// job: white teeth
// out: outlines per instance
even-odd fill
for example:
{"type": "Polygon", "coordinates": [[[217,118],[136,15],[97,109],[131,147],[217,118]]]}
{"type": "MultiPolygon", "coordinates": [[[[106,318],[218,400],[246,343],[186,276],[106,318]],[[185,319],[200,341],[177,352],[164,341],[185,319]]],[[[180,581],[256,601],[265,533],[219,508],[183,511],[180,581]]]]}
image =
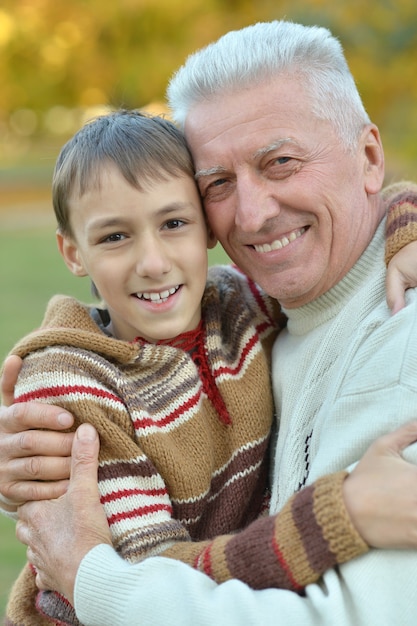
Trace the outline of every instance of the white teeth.
{"type": "Polygon", "coordinates": [[[255,250],[258,252],[264,253],[280,249],[286,246],[302,235],[305,231],[305,228],[302,228],[292,232],[288,237],[286,236],[283,237],[274,241],[270,244],[254,245],[255,250]]]}
{"type": "Polygon", "coordinates": [[[174,294],[179,288],[179,284],[178,286],[168,289],[158,293],[156,292],[139,292],[135,295],[140,299],[149,300],[153,302],[165,302],[169,296],[174,294]]]}

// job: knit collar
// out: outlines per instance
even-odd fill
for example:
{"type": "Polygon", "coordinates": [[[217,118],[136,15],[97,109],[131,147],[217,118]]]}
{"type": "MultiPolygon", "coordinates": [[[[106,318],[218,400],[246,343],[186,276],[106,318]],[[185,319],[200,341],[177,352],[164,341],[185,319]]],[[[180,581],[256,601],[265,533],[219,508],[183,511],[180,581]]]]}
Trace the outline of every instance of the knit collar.
{"type": "MultiPolygon", "coordinates": [[[[152,345],[163,346],[167,346],[187,352],[197,367],[204,392],[212,403],[221,421],[227,425],[231,424],[231,418],[218,387],[209,362],[206,346],[206,331],[204,321],[202,319],[196,329],[182,333],[182,334],[172,339],[160,340],[152,345]]],[[[137,337],[134,342],[144,345],[150,343],[141,337],[137,337]]]]}
{"type": "MultiPolygon", "coordinates": [[[[158,340],[154,345],[169,346],[182,350],[191,354],[197,344],[204,340],[205,330],[203,320],[200,320],[198,326],[194,329],[183,333],[171,339],[158,340]]],[[[150,342],[139,336],[134,339],[135,343],[145,344],[150,342]]]]}
{"type": "Polygon", "coordinates": [[[376,231],[375,235],[366,249],[353,267],[335,286],[318,298],[300,307],[292,309],[282,309],[288,319],[288,332],[292,335],[302,335],[333,318],[344,308],[360,286],[376,271],[385,267],[383,259],[384,253],[385,229],[385,219],[383,219],[376,231]]]}

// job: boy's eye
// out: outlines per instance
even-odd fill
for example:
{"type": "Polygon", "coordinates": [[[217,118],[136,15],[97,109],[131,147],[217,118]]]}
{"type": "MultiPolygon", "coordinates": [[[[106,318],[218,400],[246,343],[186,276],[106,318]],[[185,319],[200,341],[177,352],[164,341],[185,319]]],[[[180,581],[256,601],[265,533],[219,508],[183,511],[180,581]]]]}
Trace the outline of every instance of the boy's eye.
{"type": "Polygon", "coordinates": [[[166,229],[171,230],[179,228],[184,224],[184,221],[179,219],[174,219],[166,222],[164,226],[166,229]]]}
{"type": "Polygon", "coordinates": [[[109,242],[117,242],[122,241],[125,237],[126,236],[120,233],[113,233],[102,239],[103,244],[104,243],[109,242]]]}

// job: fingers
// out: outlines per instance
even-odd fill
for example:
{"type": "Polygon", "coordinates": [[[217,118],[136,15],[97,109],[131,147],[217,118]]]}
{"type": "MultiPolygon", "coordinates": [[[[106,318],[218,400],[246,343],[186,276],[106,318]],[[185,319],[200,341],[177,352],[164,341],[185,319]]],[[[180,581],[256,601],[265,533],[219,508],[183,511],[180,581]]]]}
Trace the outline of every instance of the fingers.
{"type": "Polygon", "coordinates": [[[386,294],[387,303],[393,315],[402,309],[405,305],[405,291],[409,285],[405,281],[403,275],[394,267],[387,272],[386,279],[386,288],[387,296],[386,294]]]}
{"type": "Polygon", "coordinates": [[[4,368],[1,380],[1,391],[2,401],[5,406],[10,406],[14,400],[14,389],[20,369],[23,361],[16,355],[11,355],[4,361],[4,368]]]}
{"type": "Polygon", "coordinates": [[[417,420],[415,421],[408,422],[402,425],[395,430],[380,437],[369,448],[372,452],[375,450],[380,454],[385,454],[399,456],[406,447],[417,441],[417,420]]]}
{"type": "Polygon", "coordinates": [[[100,501],[97,481],[99,440],[98,434],[90,424],[83,424],[77,429],[72,448],[71,478],[69,487],[65,495],[58,499],[40,502],[30,502],[20,507],[16,533],[19,540],[28,546],[28,559],[37,569],[36,583],[39,588],[55,589],[73,602],[73,593],[76,575],[81,561],[90,549],[101,543],[111,544],[111,537],[105,513],[100,501]]]}
{"type": "MultiPolygon", "coordinates": [[[[27,457],[25,472],[26,477],[48,479],[45,475],[40,476],[39,464],[42,460],[35,457],[51,457],[70,456],[72,443],[74,437],[74,433],[58,433],[53,431],[33,430],[29,430],[6,435],[0,438],[0,459],[12,460],[27,457]]],[[[55,478],[60,478],[63,476],[58,476],[55,478]]],[[[21,478],[25,478],[22,474],[21,478]]]]}
{"type": "Polygon", "coordinates": [[[4,406],[0,407],[0,433],[18,433],[25,430],[34,429],[62,430],[71,427],[73,423],[73,418],[71,414],[59,407],[42,403],[31,402],[29,403],[16,403],[9,407],[4,406]]]}
{"type": "Polygon", "coordinates": [[[95,497],[98,491],[97,484],[98,461],[99,447],[99,438],[96,430],[88,422],[80,425],[76,432],[73,442],[72,448],[71,471],[71,488],[75,490],[80,487],[92,491],[95,497]]]}
{"type": "Polygon", "coordinates": [[[70,472],[70,459],[71,449],[74,433],[62,433],[42,431],[26,431],[22,433],[6,435],[0,441],[0,494],[11,504],[12,502],[16,504],[30,500],[46,499],[55,498],[65,493],[70,472]]]}
{"type": "Polygon", "coordinates": [[[408,446],[417,441],[417,420],[402,425],[393,432],[380,437],[373,443],[343,484],[343,495],[346,507],[353,523],[364,540],[371,546],[382,548],[415,548],[417,544],[417,466],[402,459],[401,453],[408,446]]]}

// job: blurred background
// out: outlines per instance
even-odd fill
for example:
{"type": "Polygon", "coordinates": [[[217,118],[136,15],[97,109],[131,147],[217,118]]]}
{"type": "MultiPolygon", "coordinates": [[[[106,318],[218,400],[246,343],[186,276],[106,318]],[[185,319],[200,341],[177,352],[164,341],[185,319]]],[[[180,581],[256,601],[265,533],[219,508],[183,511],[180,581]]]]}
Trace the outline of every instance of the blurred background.
{"type": "MultiPolygon", "coordinates": [[[[67,292],[89,300],[89,282],[76,279],[66,270],[56,251],[49,186],[55,158],[62,144],[86,120],[108,108],[124,106],[160,112],[165,110],[164,93],[168,79],[188,54],[228,31],[257,21],[285,18],[304,23],[328,26],[340,39],[370,116],[381,129],[386,152],[387,182],[404,178],[417,179],[417,3],[413,0],[230,0],[122,0],[115,2],[88,0],[2,0],[0,7],[0,339],[0,360],[4,357],[17,338],[39,324],[47,301],[54,292],[67,292]]],[[[23,560],[24,551],[13,538],[13,523],[0,517],[0,616],[3,611],[7,591],[23,560]]],[[[220,250],[216,248],[212,260],[222,260],[220,250]]]]}

